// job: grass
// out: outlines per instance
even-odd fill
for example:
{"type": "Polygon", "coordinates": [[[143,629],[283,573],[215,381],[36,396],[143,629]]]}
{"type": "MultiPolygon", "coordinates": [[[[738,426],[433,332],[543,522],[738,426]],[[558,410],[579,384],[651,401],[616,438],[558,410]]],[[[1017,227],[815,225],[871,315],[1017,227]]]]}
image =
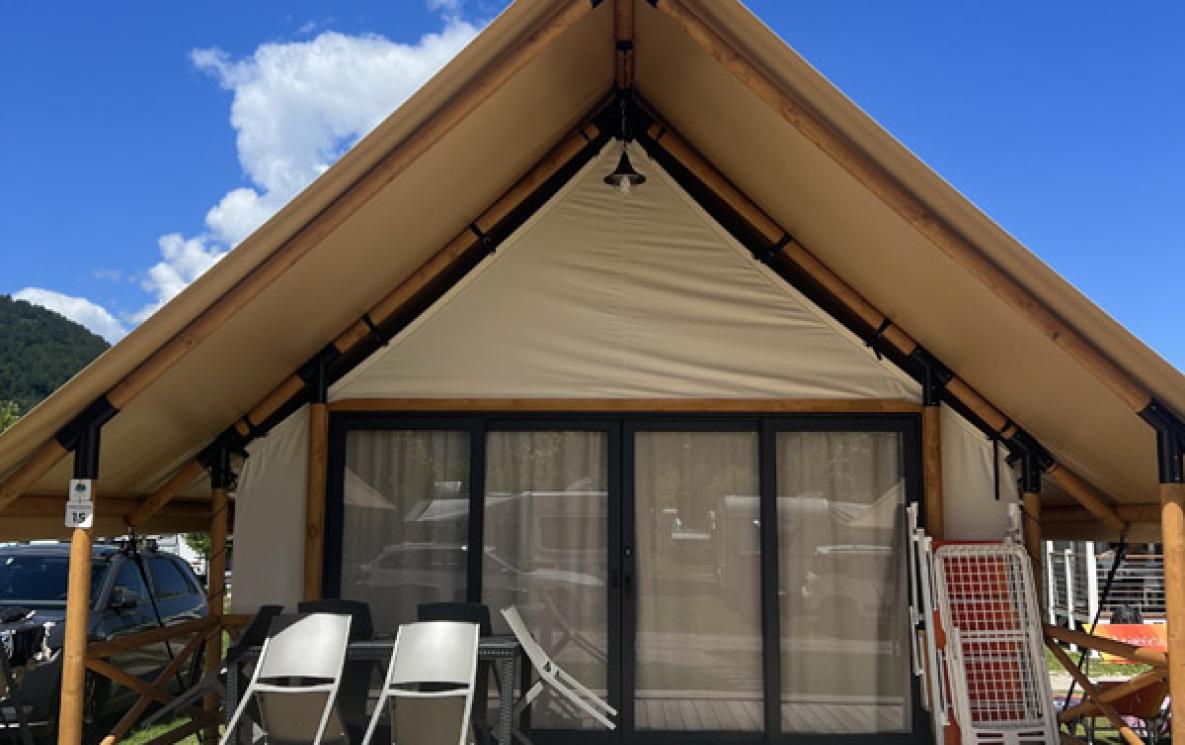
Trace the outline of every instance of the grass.
{"type": "MultiPolygon", "coordinates": [[[[1150,670],[1150,666],[1138,664],[1127,664],[1108,662],[1101,659],[1090,659],[1089,664],[1089,676],[1092,680],[1103,678],[1129,678],[1150,670]]],[[[1061,664],[1047,648],[1045,653],[1048,670],[1054,674],[1068,675],[1061,664]]],[[[1080,663],[1081,653],[1068,651],[1068,654],[1075,664],[1080,663]]]]}

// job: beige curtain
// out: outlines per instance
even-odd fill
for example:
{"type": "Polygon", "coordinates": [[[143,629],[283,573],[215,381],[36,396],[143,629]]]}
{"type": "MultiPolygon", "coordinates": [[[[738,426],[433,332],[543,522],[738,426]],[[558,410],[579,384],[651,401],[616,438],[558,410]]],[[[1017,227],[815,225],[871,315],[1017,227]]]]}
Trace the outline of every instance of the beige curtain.
{"type": "MultiPolygon", "coordinates": [[[[483,599],[491,608],[496,633],[510,632],[498,610],[512,604],[517,607],[536,639],[554,660],[588,687],[605,695],[607,676],[607,541],[608,519],[607,435],[602,432],[568,431],[489,432],[486,445],[485,544],[483,567],[483,599]]],[[[548,728],[581,728],[595,726],[548,690],[532,708],[532,726],[548,728]]]]}
{"type": "Polygon", "coordinates": [[[469,478],[469,433],[462,431],[399,430],[362,430],[349,432],[346,439],[341,597],[369,602],[377,631],[394,633],[399,624],[415,621],[418,603],[464,600],[466,591],[469,478]]]}
{"type": "Polygon", "coordinates": [[[901,437],[896,433],[866,432],[782,432],[776,437],[781,631],[781,687],[783,730],[790,732],[880,732],[905,730],[908,724],[909,696],[903,531],[904,488],[901,437]],[[825,715],[833,708],[845,714],[837,720],[825,715]]]}
{"type": "Polygon", "coordinates": [[[758,435],[754,432],[639,432],[635,439],[635,486],[637,606],[635,719],[639,728],[665,730],[762,730],[762,659],[758,501],[758,435]]]}

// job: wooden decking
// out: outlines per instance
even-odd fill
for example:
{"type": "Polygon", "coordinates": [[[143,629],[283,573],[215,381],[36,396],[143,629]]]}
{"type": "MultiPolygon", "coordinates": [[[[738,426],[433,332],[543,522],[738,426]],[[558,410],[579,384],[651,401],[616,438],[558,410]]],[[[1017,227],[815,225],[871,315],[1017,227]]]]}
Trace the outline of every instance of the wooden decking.
{"type": "MultiPolygon", "coordinates": [[[[763,729],[762,702],[758,699],[703,699],[655,697],[638,700],[635,705],[635,725],[642,730],[679,731],[759,731],[763,729]]],[[[784,732],[805,733],[845,733],[849,734],[891,731],[901,728],[903,718],[901,705],[857,702],[818,701],[782,704],[782,728],[784,732]]]]}

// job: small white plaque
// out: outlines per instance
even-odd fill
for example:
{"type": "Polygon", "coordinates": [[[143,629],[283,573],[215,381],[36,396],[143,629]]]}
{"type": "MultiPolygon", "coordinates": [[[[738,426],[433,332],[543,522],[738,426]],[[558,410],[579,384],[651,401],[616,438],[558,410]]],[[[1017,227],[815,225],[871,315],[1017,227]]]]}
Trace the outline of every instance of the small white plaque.
{"type": "Polygon", "coordinates": [[[93,481],[89,479],[72,479],[69,483],[69,487],[68,500],[72,502],[89,502],[93,501],[93,481]]]}
{"type": "Polygon", "coordinates": [[[69,500],[66,505],[65,522],[66,527],[71,528],[91,528],[93,524],[94,508],[94,503],[91,501],[83,501],[69,500]]]}

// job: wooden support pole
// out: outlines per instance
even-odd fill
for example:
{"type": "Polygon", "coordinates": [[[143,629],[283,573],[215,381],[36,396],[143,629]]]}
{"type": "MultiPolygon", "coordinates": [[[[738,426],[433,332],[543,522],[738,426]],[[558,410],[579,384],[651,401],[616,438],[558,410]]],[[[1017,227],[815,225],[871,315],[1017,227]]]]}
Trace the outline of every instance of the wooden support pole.
{"type": "Polygon", "coordinates": [[[90,529],[75,528],[71,535],[65,619],[64,645],[62,666],[58,745],[81,745],[85,698],[85,688],[91,569],[92,538],[90,529]]]}
{"type": "Polygon", "coordinates": [[[315,600],[321,597],[323,576],[327,446],[328,432],[328,409],[326,403],[315,403],[310,406],[309,417],[308,462],[308,482],[307,486],[303,596],[305,600],[315,600]]]}
{"type": "Polygon", "coordinates": [[[1033,575],[1033,579],[1039,606],[1043,609],[1047,602],[1046,595],[1043,590],[1044,585],[1043,558],[1043,548],[1040,494],[1026,490],[1022,496],[1022,529],[1024,545],[1030,559],[1033,575]]]}
{"type": "Polygon", "coordinates": [[[1044,336],[1075,359],[1135,412],[1143,411],[1152,400],[1150,393],[1138,382],[950,226],[848,139],[822,120],[813,110],[802,104],[738,51],[711,26],[698,17],[679,0],[663,0],[654,6],[669,17],[696,43],[762,101],[946,255],[978,279],[1004,302],[1041,331],[1044,336]]]}
{"type": "Polygon", "coordinates": [[[938,540],[944,538],[944,510],[942,480],[941,441],[941,407],[937,405],[922,406],[922,447],[925,515],[925,527],[928,534],[938,540]]]}
{"type": "Polygon", "coordinates": [[[137,528],[141,526],[150,518],[155,515],[178,494],[205,473],[205,468],[199,461],[189,461],[180,467],[160,488],[147,498],[127,516],[127,522],[130,527],[137,528]]]}
{"type": "MultiPolygon", "coordinates": [[[[213,635],[205,650],[205,673],[210,676],[217,671],[222,661],[222,647],[221,618],[225,610],[225,573],[227,564],[228,500],[227,488],[228,474],[224,471],[223,475],[214,475],[215,487],[211,489],[210,552],[207,569],[207,596],[208,616],[217,619],[218,633],[213,635]]],[[[203,709],[212,716],[216,715],[219,709],[221,698],[217,692],[209,691],[203,699],[203,709]]],[[[228,454],[224,452],[217,457],[224,461],[216,465],[214,470],[229,469],[228,454]]],[[[215,725],[206,731],[206,741],[213,741],[219,734],[215,725]]]]}
{"type": "Polygon", "coordinates": [[[1125,526],[1125,522],[1101,494],[1092,486],[1079,476],[1059,464],[1053,463],[1044,473],[1051,478],[1068,494],[1092,514],[1111,529],[1121,532],[1125,526]]]}
{"type": "Polygon", "coordinates": [[[1160,494],[1162,507],[1161,522],[1164,569],[1164,579],[1167,631],[1167,645],[1171,702],[1171,721],[1172,737],[1175,742],[1185,742],[1185,483],[1161,483],[1160,494]]]}
{"type": "Polygon", "coordinates": [[[1117,730],[1124,741],[1129,745],[1144,745],[1143,740],[1130,728],[1112,705],[1103,699],[1099,690],[1093,683],[1077,666],[1060,646],[1047,638],[1046,644],[1053,654],[1071,676],[1082,688],[1085,694],[1102,712],[1117,730]]]}
{"type": "Polygon", "coordinates": [[[55,438],[51,438],[26,460],[0,484],[0,512],[2,512],[18,498],[21,494],[65,457],[68,451],[55,438]]]}

